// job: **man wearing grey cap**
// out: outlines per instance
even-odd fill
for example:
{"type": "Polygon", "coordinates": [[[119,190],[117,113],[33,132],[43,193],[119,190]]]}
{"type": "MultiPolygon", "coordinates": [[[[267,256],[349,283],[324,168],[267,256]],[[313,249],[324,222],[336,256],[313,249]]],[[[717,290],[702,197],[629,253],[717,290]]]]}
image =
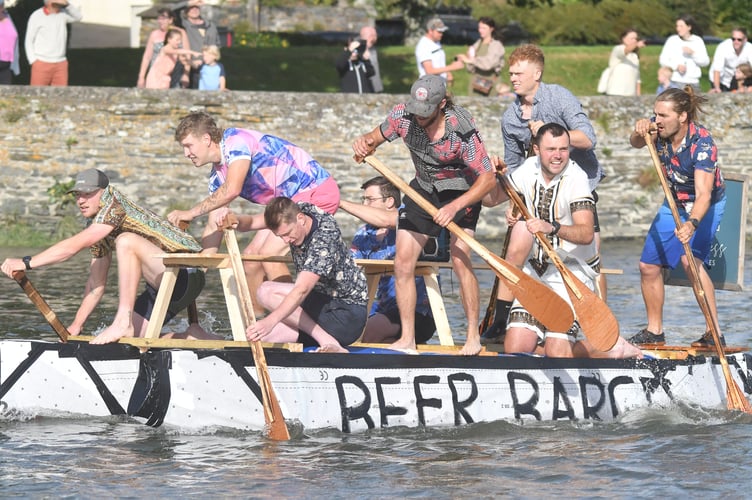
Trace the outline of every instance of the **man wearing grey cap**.
{"type": "MultiPolygon", "coordinates": [[[[90,247],[91,257],[90,270],[82,302],[68,330],[71,335],[79,335],[84,324],[103,297],[113,252],[116,252],[118,260],[119,304],[112,324],[102,331],[91,343],[98,344],[113,342],[123,337],[143,336],[146,331],[165,267],[154,255],[167,252],[200,252],[201,246],[193,237],[147,209],[138,206],[109,184],[108,176],[96,169],[89,169],[79,173],[72,188],[78,208],[87,221],[87,227],[75,235],[60,242],[33,256],[6,259],[0,269],[11,279],[15,271],[28,271],[66,261],[85,248],[90,247]],[[146,280],[146,289],[140,296],[136,296],[141,276],[146,280]]],[[[178,276],[165,321],[169,320],[196,299],[204,284],[204,272],[197,269],[182,269],[178,276]]],[[[191,338],[216,339],[194,323],[180,337],[191,338]]]]}
{"type": "Polygon", "coordinates": [[[425,35],[421,38],[416,46],[415,54],[419,76],[430,75],[439,75],[450,83],[453,79],[451,71],[462,69],[464,66],[464,62],[458,60],[447,66],[446,63],[446,55],[440,42],[444,32],[449,29],[440,18],[432,18],[427,22],[425,35]]]}
{"type": "MultiPolygon", "coordinates": [[[[361,161],[383,143],[401,138],[408,148],[416,170],[416,177],[409,184],[439,209],[433,218],[407,197],[399,215],[394,272],[398,304],[403,335],[392,346],[399,349],[415,349],[414,315],[416,302],[415,265],[422,249],[430,236],[437,236],[443,227],[454,221],[470,235],[474,234],[480,211],[482,198],[494,188],[496,183],[491,161],[471,115],[464,109],[454,104],[446,92],[446,81],[438,75],[427,75],[420,78],[413,84],[409,101],[395,106],[382,124],[371,131],[355,139],[352,145],[356,161],[361,161]]],[[[477,325],[479,316],[479,286],[471,265],[469,247],[452,235],[451,253],[454,270],[460,282],[462,302],[467,319],[467,340],[460,354],[476,355],[481,348],[477,325]]]]}

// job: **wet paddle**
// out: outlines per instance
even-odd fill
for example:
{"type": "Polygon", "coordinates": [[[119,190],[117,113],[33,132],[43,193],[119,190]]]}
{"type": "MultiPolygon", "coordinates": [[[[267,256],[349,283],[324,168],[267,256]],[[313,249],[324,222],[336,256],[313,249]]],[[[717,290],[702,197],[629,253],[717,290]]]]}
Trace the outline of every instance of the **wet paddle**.
{"type": "MultiPolygon", "coordinates": [[[[572,325],[574,317],[570,306],[551,289],[541,282],[527,275],[521,270],[494,254],[462,229],[455,222],[451,222],[446,226],[449,231],[466,244],[482,258],[507,285],[518,300],[527,311],[550,330],[558,332],[566,332],[572,325]]],[[[430,215],[433,216],[438,212],[437,208],[424,198],[374,156],[370,155],[365,157],[365,161],[374,168],[430,215]]]]}
{"type": "MultiPolygon", "coordinates": [[[[601,351],[608,351],[615,345],[619,337],[619,328],[617,320],[607,304],[568,269],[546,236],[539,232],[534,235],[549,258],[561,274],[577,318],[579,325],[588,341],[597,349],[601,351]]],[[[497,175],[511,201],[525,220],[532,217],[525,204],[518,194],[511,186],[504,175],[497,175]]]]}
{"type": "Polygon", "coordinates": [[[25,274],[25,271],[14,271],[13,276],[14,280],[19,284],[31,301],[37,308],[51,327],[57,334],[62,342],[67,342],[68,338],[70,334],[67,329],[58,318],[25,274]]]}
{"type": "MultiPolygon", "coordinates": [[[[737,383],[733,380],[721,339],[719,326],[712,316],[709,303],[701,284],[698,268],[689,243],[684,243],[683,247],[689,264],[689,278],[695,295],[705,319],[710,326],[711,332],[727,386],[727,405],[729,409],[735,409],[748,413],[752,413],[752,409],[745,395],[737,383]]],[[[663,189],[665,197],[670,208],[676,227],[680,228],[682,224],[675,201],[667,180],[665,172],[658,155],[650,133],[643,136],[648,148],[650,155],[663,189]]]]}
{"type": "MultiPolygon", "coordinates": [[[[280,407],[271,383],[265,356],[261,342],[251,340],[250,344],[259,384],[261,389],[265,420],[268,431],[268,437],[273,440],[289,440],[290,436],[280,407]]],[[[243,323],[246,327],[256,321],[253,306],[237,241],[234,229],[226,229],[224,235],[225,242],[230,258],[233,272],[241,305],[240,309],[243,316],[243,323]]]]}

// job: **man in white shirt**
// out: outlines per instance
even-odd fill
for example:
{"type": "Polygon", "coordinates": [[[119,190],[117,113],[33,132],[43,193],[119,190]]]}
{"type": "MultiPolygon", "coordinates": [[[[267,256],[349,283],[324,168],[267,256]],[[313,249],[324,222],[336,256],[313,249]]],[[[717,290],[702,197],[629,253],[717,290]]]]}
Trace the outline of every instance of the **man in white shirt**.
{"type": "Polygon", "coordinates": [[[80,9],[69,4],[67,0],[45,0],[43,6],[32,13],[29,19],[25,39],[25,52],[31,67],[30,86],[68,86],[68,62],[66,56],[67,34],[67,24],[80,21],[82,17],[80,9]]]}
{"type": "Polygon", "coordinates": [[[734,78],[736,69],[739,64],[752,62],[752,44],[748,42],[746,30],[740,27],[735,27],[731,33],[731,38],[725,40],[717,46],[709,72],[709,78],[712,84],[711,93],[718,93],[733,90],[732,85],[734,78]]]}
{"type": "Polygon", "coordinates": [[[444,33],[448,28],[440,18],[432,18],[427,23],[426,31],[425,35],[421,38],[416,46],[415,53],[419,76],[430,75],[439,75],[450,83],[453,79],[451,72],[457,70],[464,68],[464,63],[458,60],[447,66],[446,63],[446,55],[440,42],[444,33]]]}

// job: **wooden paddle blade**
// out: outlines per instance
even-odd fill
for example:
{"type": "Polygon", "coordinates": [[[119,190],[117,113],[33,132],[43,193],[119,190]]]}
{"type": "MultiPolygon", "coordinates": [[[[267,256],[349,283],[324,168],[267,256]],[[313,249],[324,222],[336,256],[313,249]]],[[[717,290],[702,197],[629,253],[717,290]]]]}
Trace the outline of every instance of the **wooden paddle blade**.
{"type": "MultiPolygon", "coordinates": [[[[620,334],[618,322],[614,314],[601,298],[584,283],[575,276],[570,273],[571,279],[565,281],[567,285],[567,290],[579,324],[583,334],[594,348],[600,351],[607,351],[614,347],[619,338],[620,334]],[[574,286],[579,294],[570,287],[574,286]]],[[[570,271],[566,267],[564,272],[570,271]]]]}
{"type": "Polygon", "coordinates": [[[490,254],[491,259],[487,261],[500,278],[504,279],[507,286],[520,303],[526,310],[549,330],[557,332],[565,332],[570,329],[574,321],[574,314],[570,305],[550,288],[494,254],[490,254]],[[516,280],[507,279],[507,274],[513,274],[516,280]]]}
{"type": "Polygon", "coordinates": [[[25,271],[15,271],[13,275],[14,280],[19,284],[33,304],[34,304],[45,319],[57,334],[62,342],[66,342],[70,334],[67,329],[58,318],[25,274],[25,271]]]}

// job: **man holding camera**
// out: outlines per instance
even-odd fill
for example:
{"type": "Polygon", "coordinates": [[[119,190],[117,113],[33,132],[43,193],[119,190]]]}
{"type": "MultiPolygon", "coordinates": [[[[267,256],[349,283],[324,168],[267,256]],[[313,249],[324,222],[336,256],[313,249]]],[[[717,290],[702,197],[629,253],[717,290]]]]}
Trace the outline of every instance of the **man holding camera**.
{"type": "Polygon", "coordinates": [[[80,21],[82,17],[80,9],[70,4],[65,0],[44,0],[44,6],[33,12],[29,18],[25,40],[25,52],[31,68],[30,85],[35,86],[68,86],[68,62],[66,56],[67,37],[68,35],[67,24],[80,21]]]}
{"type": "Polygon", "coordinates": [[[345,46],[344,51],[340,54],[335,62],[336,69],[340,77],[340,82],[341,92],[348,93],[374,93],[373,85],[370,78],[375,74],[375,70],[370,60],[370,53],[367,46],[367,42],[362,39],[350,39],[347,46],[345,46]]]}

